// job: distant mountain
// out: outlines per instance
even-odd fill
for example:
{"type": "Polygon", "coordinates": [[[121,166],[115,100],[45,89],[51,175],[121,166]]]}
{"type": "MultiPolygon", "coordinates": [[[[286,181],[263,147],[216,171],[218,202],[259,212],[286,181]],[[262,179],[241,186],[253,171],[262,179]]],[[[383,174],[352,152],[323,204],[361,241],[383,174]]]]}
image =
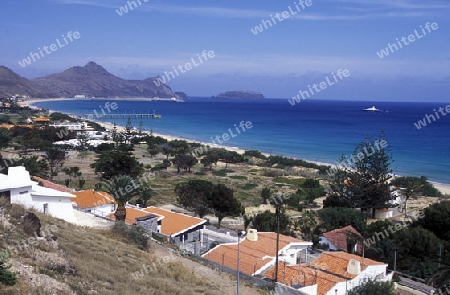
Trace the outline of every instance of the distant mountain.
{"type": "Polygon", "coordinates": [[[76,95],[84,95],[87,97],[158,97],[164,98],[171,97],[178,97],[169,86],[163,83],[153,83],[157,78],[148,78],[144,80],[127,80],[117,77],[110,73],[104,68],[94,62],[89,62],[84,67],[76,66],[68,69],[63,72],[39,78],[28,80],[16,74],[8,68],[0,67],[0,92],[9,95],[19,94],[34,97],[73,97],[76,95]]]}
{"type": "Polygon", "coordinates": [[[264,95],[258,92],[245,90],[243,91],[228,91],[224,93],[221,93],[215,96],[211,96],[214,98],[236,99],[264,99],[265,97],[264,95]]]}
{"type": "Polygon", "coordinates": [[[6,97],[11,96],[17,94],[25,96],[36,97],[42,95],[43,91],[42,87],[34,82],[20,76],[7,67],[0,66],[0,97],[6,97]]]}

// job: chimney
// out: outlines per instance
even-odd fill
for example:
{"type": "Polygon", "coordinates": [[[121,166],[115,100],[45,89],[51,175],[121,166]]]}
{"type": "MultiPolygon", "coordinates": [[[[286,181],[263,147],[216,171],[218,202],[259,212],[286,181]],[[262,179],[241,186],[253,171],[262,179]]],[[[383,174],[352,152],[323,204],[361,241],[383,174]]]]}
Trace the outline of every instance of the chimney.
{"type": "Polygon", "coordinates": [[[247,235],[246,239],[253,242],[257,242],[258,241],[258,237],[257,230],[255,229],[248,229],[247,235]]]}
{"type": "Polygon", "coordinates": [[[349,274],[354,275],[359,275],[361,272],[361,266],[360,262],[354,259],[350,259],[348,264],[347,271],[349,274]]]}

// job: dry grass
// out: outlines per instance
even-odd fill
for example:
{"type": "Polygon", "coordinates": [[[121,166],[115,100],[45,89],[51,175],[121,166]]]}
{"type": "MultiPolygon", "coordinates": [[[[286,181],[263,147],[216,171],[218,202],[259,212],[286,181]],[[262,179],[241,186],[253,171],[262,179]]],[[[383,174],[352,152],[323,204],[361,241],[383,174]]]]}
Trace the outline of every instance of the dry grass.
{"type": "MultiPolygon", "coordinates": [[[[204,266],[197,265],[173,252],[169,249],[152,242],[149,251],[141,251],[134,245],[125,243],[122,237],[107,230],[94,230],[69,224],[62,221],[38,214],[42,225],[57,225],[57,231],[52,233],[57,237],[57,241],[40,240],[16,254],[12,252],[10,261],[16,271],[20,271],[18,284],[11,287],[0,286],[0,294],[136,294],[162,294],[232,294],[235,287],[233,278],[227,275],[217,273],[211,269],[201,270],[204,266]],[[150,271],[137,280],[131,275],[135,272],[142,270],[143,264],[156,267],[156,271],[150,271]],[[191,265],[188,269],[185,265],[191,265]]],[[[17,224],[18,219],[10,217],[12,228],[8,229],[2,225],[0,229],[2,236],[1,248],[16,245],[17,241],[29,238],[17,224]]],[[[262,294],[259,289],[243,286],[243,294],[262,294]]]]}

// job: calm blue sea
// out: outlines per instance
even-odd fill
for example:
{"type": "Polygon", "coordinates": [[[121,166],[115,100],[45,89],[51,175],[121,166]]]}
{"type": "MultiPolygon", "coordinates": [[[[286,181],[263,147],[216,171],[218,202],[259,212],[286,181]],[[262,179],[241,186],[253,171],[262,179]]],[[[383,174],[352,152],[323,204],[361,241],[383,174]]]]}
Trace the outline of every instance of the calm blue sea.
{"type": "MultiPolygon", "coordinates": [[[[262,101],[243,101],[215,100],[203,98],[192,98],[185,103],[163,102],[116,101],[118,107],[115,113],[156,113],[162,115],[161,119],[132,119],[133,127],[138,127],[141,121],[145,130],[211,143],[211,139],[228,132],[229,127],[236,134],[234,124],[238,125],[242,121],[250,121],[254,127],[223,143],[228,146],[259,150],[264,152],[329,163],[335,163],[341,154],[350,155],[357,144],[367,136],[376,137],[383,131],[388,141],[394,161],[392,167],[395,174],[419,176],[424,175],[437,182],[450,183],[450,116],[444,116],[419,130],[414,125],[418,120],[422,120],[426,114],[434,114],[433,109],[446,106],[446,103],[364,102],[305,100],[292,107],[286,99],[269,99],[262,101]],[[373,105],[385,112],[363,112],[362,109],[373,105]]],[[[100,115],[105,105],[106,100],[75,100],[71,101],[52,101],[35,103],[39,107],[69,113],[94,114],[94,110],[100,115]]],[[[125,125],[128,118],[107,118],[102,117],[97,120],[125,125]]]]}

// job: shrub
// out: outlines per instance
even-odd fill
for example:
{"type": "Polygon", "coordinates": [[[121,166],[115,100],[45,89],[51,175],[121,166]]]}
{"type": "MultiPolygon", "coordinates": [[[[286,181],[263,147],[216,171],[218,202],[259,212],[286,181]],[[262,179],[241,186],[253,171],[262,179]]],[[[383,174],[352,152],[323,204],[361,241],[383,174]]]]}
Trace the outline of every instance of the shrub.
{"type": "Polygon", "coordinates": [[[143,250],[147,249],[148,245],[148,236],[145,230],[145,229],[140,226],[132,226],[129,231],[128,234],[128,238],[132,241],[137,245],[139,249],[143,250]]]}
{"type": "Polygon", "coordinates": [[[12,218],[16,219],[16,220],[21,218],[25,213],[25,209],[21,206],[16,204],[12,204],[11,208],[10,208],[8,213],[10,214],[12,218]]]}
{"type": "Polygon", "coordinates": [[[227,176],[227,173],[233,173],[234,171],[227,169],[223,169],[218,171],[213,171],[212,173],[216,176],[220,176],[224,177],[227,176]]]}
{"type": "Polygon", "coordinates": [[[248,178],[245,176],[231,176],[228,178],[234,179],[241,180],[245,180],[248,178]]]}
{"type": "Polygon", "coordinates": [[[119,222],[115,222],[112,228],[113,232],[120,235],[137,245],[139,249],[143,250],[147,249],[148,245],[148,236],[145,230],[145,229],[140,226],[129,226],[122,221],[117,221],[119,222]]]}
{"type": "Polygon", "coordinates": [[[9,271],[11,265],[6,265],[6,262],[7,258],[5,257],[0,257],[0,283],[4,284],[5,285],[12,286],[16,284],[17,282],[16,273],[14,272],[9,271]]]}

